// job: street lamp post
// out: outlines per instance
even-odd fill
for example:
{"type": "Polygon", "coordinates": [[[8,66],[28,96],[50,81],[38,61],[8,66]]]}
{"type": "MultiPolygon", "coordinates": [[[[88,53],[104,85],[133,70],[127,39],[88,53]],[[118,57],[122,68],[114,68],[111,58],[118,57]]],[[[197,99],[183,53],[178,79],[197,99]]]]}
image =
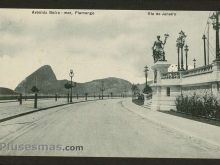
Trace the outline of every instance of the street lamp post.
{"type": "Polygon", "coordinates": [[[189,48],[188,50],[188,45],[185,45],[185,49],[183,50],[185,50],[186,62],[186,70],[188,70],[188,54],[189,48]]]}
{"type": "Polygon", "coordinates": [[[196,59],[195,58],[193,59],[194,65],[194,70],[196,67],[196,59]]]}
{"type": "Polygon", "coordinates": [[[178,44],[177,43],[177,47],[178,59],[178,72],[180,69],[180,56],[179,54],[180,50],[179,52],[180,48],[178,44]]]}
{"type": "Polygon", "coordinates": [[[147,65],[143,68],[145,68],[144,72],[145,72],[146,83],[146,87],[147,85],[148,73],[149,70],[147,65]]]}
{"type": "Polygon", "coordinates": [[[184,32],[181,30],[179,34],[179,37],[178,37],[176,42],[178,43],[176,44],[178,49],[178,70],[184,70],[183,65],[184,61],[183,63],[183,47],[185,44],[185,40],[186,36],[184,32]],[[180,65],[179,67],[179,48],[181,52],[180,51],[181,54],[180,65]]]}
{"type": "Polygon", "coordinates": [[[73,70],[71,68],[70,71],[69,75],[71,79],[71,90],[70,101],[72,104],[72,91],[73,83],[72,79],[74,75],[73,70]]]}

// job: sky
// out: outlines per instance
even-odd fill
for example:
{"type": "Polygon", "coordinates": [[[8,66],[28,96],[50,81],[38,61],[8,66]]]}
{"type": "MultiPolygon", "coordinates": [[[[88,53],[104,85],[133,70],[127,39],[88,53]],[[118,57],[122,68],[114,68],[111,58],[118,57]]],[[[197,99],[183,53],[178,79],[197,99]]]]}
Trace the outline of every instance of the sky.
{"type": "MultiPolygon", "coordinates": [[[[6,87],[14,89],[22,80],[43,65],[50,65],[55,73],[58,79],[69,79],[69,70],[74,69],[74,81],[79,82],[85,82],[100,78],[113,77],[123,78],[133,83],[145,83],[144,68],[146,65],[150,68],[153,64],[152,51],[152,47],[157,35],[160,35],[163,41],[166,32],[170,35],[165,46],[166,58],[170,64],[177,64],[177,57],[176,38],[182,29],[187,35],[186,42],[189,47],[188,64],[193,65],[192,59],[197,58],[197,66],[204,64],[203,43],[202,36],[206,28],[207,19],[210,13],[207,11],[167,11],[109,10],[78,10],[16,9],[0,9],[0,87],[6,87]],[[148,12],[157,13],[176,13],[176,16],[148,15],[148,12]],[[32,12],[52,11],[61,12],[61,14],[33,14],[32,12]],[[79,14],[74,14],[78,12],[93,12],[93,15],[79,14]],[[68,14],[64,14],[64,11],[72,12],[72,15],[68,14]]],[[[214,49],[214,30],[210,25],[210,42],[214,49]]],[[[151,69],[149,72],[149,78],[153,78],[151,69]]],[[[210,54],[211,62],[214,54],[210,54]]]]}

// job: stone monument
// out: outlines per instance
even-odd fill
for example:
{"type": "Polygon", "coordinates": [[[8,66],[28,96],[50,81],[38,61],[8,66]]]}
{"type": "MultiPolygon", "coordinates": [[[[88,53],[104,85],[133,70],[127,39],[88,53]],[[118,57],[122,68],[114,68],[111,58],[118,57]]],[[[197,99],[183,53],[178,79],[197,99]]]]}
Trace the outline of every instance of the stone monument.
{"type": "Polygon", "coordinates": [[[167,39],[169,36],[169,34],[164,34],[165,39],[163,43],[160,39],[160,36],[157,36],[157,40],[154,43],[153,48],[152,46],[153,53],[154,65],[150,68],[153,70],[154,76],[154,80],[152,85],[151,83],[151,86],[153,90],[152,102],[151,109],[156,110],[160,110],[161,88],[160,83],[162,75],[168,72],[168,69],[171,64],[168,63],[165,57],[165,54],[164,47],[166,43],[167,39]]]}

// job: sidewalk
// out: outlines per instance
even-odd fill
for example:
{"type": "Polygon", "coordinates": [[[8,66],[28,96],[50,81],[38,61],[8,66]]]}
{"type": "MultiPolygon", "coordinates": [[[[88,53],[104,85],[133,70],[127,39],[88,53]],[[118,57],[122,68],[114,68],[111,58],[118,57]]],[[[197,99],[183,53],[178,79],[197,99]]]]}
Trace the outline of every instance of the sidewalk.
{"type": "Polygon", "coordinates": [[[155,123],[175,130],[182,133],[186,134],[190,137],[194,137],[202,140],[217,146],[220,147],[220,127],[192,120],[180,117],[167,114],[158,111],[154,111],[132,103],[131,99],[127,99],[122,102],[122,106],[123,106],[130,111],[139,115],[142,117],[147,119],[155,123]]]}
{"type": "MultiPolygon", "coordinates": [[[[44,99],[46,100],[40,99],[38,101],[38,108],[34,108],[34,100],[30,100],[24,101],[23,99],[22,105],[19,105],[19,102],[14,102],[0,103],[0,121],[7,118],[21,114],[27,113],[40,110],[42,109],[46,109],[51,108],[56,106],[68,104],[66,98],[61,98],[56,101],[54,100],[56,99],[44,99]]],[[[85,98],[81,98],[77,99],[73,99],[73,103],[81,102],[85,101],[85,98]]],[[[95,100],[99,100],[96,98],[97,99],[92,98],[88,98],[88,101],[95,100]]]]}

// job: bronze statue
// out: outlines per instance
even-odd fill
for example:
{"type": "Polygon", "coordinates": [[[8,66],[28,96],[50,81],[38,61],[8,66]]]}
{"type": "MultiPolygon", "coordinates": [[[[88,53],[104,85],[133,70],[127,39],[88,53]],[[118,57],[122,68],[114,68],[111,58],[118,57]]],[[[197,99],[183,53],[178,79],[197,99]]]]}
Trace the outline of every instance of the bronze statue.
{"type": "Polygon", "coordinates": [[[164,42],[160,40],[160,36],[157,36],[157,41],[155,41],[153,47],[152,46],[153,53],[154,63],[156,63],[158,61],[165,61],[165,57],[164,46],[166,43],[166,41],[169,36],[169,34],[164,34],[165,37],[164,42]]]}

